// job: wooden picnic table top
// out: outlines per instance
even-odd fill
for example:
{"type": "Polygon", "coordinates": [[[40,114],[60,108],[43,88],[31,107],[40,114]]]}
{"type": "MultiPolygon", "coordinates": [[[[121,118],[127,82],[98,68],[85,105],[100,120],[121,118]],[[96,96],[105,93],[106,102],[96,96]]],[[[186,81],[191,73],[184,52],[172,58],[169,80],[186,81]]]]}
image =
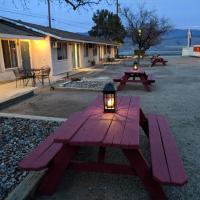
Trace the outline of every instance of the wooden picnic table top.
{"type": "Polygon", "coordinates": [[[103,100],[102,96],[98,96],[87,109],[82,112],[78,112],[73,115],[57,130],[58,134],[57,133],[54,141],[59,143],[63,143],[71,145],[87,145],[104,146],[104,147],[108,146],[124,148],[139,148],[139,130],[140,108],[140,97],[122,96],[118,96],[117,101],[117,113],[103,113],[103,100]]]}

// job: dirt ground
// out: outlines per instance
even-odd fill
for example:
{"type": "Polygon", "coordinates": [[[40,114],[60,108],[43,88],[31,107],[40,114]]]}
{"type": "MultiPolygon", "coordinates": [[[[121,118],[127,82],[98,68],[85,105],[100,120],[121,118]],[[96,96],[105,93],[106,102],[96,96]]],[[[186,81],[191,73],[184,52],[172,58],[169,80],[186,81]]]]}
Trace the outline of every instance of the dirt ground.
{"type": "MultiPolygon", "coordinates": [[[[169,61],[167,66],[161,66],[149,67],[149,61],[145,59],[142,63],[146,72],[151,73],[155,75],[156,81],[151,92],[146,92],[141,84],[128,84],[123,91],[117,93],[121,95],[136,95],[141,97],[141,107],[145,113],[157,113],[165,115],[169,119],[171,128],[176,139],[178,148],[181,154],[186,171],[189,178],[188,184],[183,187],[164,186],[164,189],[169,198],[173,200],[196,200],[200,199],[200,172],[199,168],[200,164],[200,150],[199,146],[200,136],[200,91],[200,59],[196,58],[180,57],[164,57],[169,61]]],[[[75,200],[128,200],[130,199],[135,200],[148,199],[148,195],[137,177],[110,175],[94,173],[80,173],[68,171],[63,178],[57,192],[51,197],[37,197],[38,200],[62,200],[66,199],[75,200]]],[[[71,90],[63,91],[50,91],[48,87],[37,91],[35,96],[29,99],[1,111],[2,112],[16,113],[34,115],[61,117],[68,117],[71,113],[82,110],[95,98],[98,92],[80,91],[71,90]]],[[[91,74],[81,75],[87,77],[116,77],[130,67],[131,62],[124,62],[118,65],[104,66],[98,68],[101,69],[91,74]]],[[[111,160],[122,160],[119,150],[108,150],[108,154],[111,160]]],[[[147,155],[148,141],[142,134],[141,139],[141,147],[147,155]]],[[[91,152],[95,153],[97,150],[85,149],[83,155],[89,156],[91,152]]]]}

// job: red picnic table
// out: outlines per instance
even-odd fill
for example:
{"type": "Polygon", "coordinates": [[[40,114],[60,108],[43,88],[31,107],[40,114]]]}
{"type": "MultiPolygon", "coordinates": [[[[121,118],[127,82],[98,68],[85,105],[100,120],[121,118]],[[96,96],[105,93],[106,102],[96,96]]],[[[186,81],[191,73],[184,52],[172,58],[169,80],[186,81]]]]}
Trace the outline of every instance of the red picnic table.
{"type": "Polygon", "coordinates": [[[118,90],[122,90],[128,82],[135,83],[142,83],[144,87],[147,91],[151,91],[150,90],[151,83],[154,83],[155,81],[154,76],[151,74],[147,75],[143,69],[141,68],[140,68],[136,70],[132,69],[129,69],[131,70],[124,72],[124,75],[123,75],[118,78],[113,79],[114,82],[119,82],[119,84],[117,88],[118,90]]]}
{"type": "Polygon", "coordinates": [[[164,58],[156,56],[153,56],[151,59],[151,67],[152,67],[158,63],[161,63],[165,66],[168,61],[164,60],[164,58]]]}
{"type": "Polygon", "coordinates": [[[118,96],[117,109],[117,113],[104,113],[102,97],[98,96],[86,110],[74,114],[53,133],[35,149],[24,158],[19,164],[20,168],[27,170],[31,170],[36,171],[48,168],[48,171],[42,179],[38,191],[42,194],[49,195],[54,193],[66,169],[72,169],[80,171],[86,171],[132,175],[137,175],[140,179],[153,200],[162,200],[168,199],[162,189],[161,184],[183,185],[187,180],[181,160],[177,151],[175,143],[166,120],[163,116],[152,115],[148,115],[148,119],[144,114],[140,107],[140,97],[118,96]],[[74,158],[80,146],[84,146],[99,147],[98,157],[96,162],[80,161],[75,161],[74,158]],[[129,165],[122,165],[109,163],[105,163],[106,147],[111,147],[120,149],[129,162],[129,165]],[[150,166],[146,161],[140,148],[140,125],[150,141],[151,161],[150,166]]]}

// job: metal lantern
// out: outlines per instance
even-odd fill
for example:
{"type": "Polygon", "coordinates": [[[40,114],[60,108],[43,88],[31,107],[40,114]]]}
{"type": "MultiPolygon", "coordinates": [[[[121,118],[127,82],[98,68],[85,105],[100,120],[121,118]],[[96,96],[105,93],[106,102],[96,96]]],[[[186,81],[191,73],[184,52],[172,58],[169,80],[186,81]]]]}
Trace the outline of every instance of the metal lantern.
{"type": "Polygon", "coordinates": [[[138,70],[139,66],[137,62],[135,61],[133,64],[133,70],[138,70]]]}
{"type": "Polygon", "coordinates": [[[103,98],[104,112],[107,113],[112,113],[116,112],[116,91],[114,85],[112,83],[108,83],[104,86],[103,93],[103,98]]]}

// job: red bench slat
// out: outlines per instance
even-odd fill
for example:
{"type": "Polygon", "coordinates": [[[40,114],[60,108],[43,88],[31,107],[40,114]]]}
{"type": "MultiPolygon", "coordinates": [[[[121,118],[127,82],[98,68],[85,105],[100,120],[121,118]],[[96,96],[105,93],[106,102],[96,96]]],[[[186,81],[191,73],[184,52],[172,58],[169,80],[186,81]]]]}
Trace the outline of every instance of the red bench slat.
{"type": "Polygon", "coordinates": [[[162,183],[167,184],[178,185],[182,185],[186,183],[187,182],[187,178],[184,170],[182,162],[176,147],[176,144],[169,127],[168,122],[165,118],[166,117],[155,115],[149,115],[148,117],[149,129],[149,136],[151,155],[152,165],[153,175],[156,180],[162,183]]]}
{"type": "Polygon", "coordinates": [[[125,77],[125,75],[119,75],[118,77],[113,79],[114,82],[121,82],[125,77]]]}
{"type": "Polygon", "coordinates": [[[148,115],[149,133],[150,150],[151,154],[152,169],[153,173],[154,179],[162,183],[166,183],[164,184],[170,183],[170,177],[167,164],[165,157],[165,153],[162,145],[162,141],[161,139],[159,127],[157,123],[157,120],[156,115],[148,115]]]}
{"type": "Polygon", "coordinates": [[[121,82],[122,78],[123,77],[116,77],[118,78],[114,78],[113,81],[116,82],[121,82]]]}
{"type": "Polygon", "coordinates": [[[29,169],[31,167],[32,163],[34,163],[37,158],[41,156],[44,152],[48,150],[48,148],[52,145],[54,140],[55,134],[52,134],[49,136],[34,149],[29,153],[27,154],[23,160],[19,163],[19,167],[23,169],[29,169]]]}
{"type": "Polygon", "coordinates": [[[165,117],[161,116],[157,116],[158,121],[161,132],[162,140],[165,151],[169,172],[170,172],[171,182],[175,184],[176,185],[182,185],[186,183],[187,181],[187,179],[184,168],[183,167],[182,161],[179,155],[176,145],[175,140],[168,125],[168,122],[165,117]]]}
{"type": "Polygon", "coordinates": [[[23,169],[29,170],[33,169],[36,170],[37,168],[36,163],[35,165],[36,160],[40,158],[44,153],[45,155],[45,157],[46,163],[40,166],[38,164],[38,170],[46,167],[48,167],[44,165],[48,163],[58,152],[62,147],[62,145],[60,144],[54,144],[54,140],[56,136],[57,138],[59,134],[60,134],[61,139],[63,135],[62,134],[69,136],[69,135],[66,134],[66,130],[67,130],[67,133],[70,133],[70,130],[65,129],[67,124],[74,124],[69,121],[73,121],[75,117],[79,116],[80,114],[81,113],[76,113],[69,119],[71,120],[66,120],[65,122],[61,124],[62,125],[53,132],[55,133],[50,134],[45,140],[41,142],[38,146],[25,156],[19,164],[19,167],[23,169]]]}
{"type": "Polygon", "coordinates": [[[38,171],[44,169],[48,167],[48,165],[56,155],[61,149],[63,145],[62,143],[53,143],[49,148],[38,157],[31,163],[22,169],[29,170],[38,171]]]}

